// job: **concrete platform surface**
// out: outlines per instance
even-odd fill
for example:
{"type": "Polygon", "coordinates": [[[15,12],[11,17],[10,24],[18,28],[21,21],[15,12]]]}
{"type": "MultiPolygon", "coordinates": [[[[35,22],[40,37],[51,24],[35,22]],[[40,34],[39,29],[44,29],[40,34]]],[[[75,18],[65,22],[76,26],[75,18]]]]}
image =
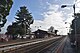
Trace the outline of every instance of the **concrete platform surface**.
{"type": "Polygon", "coordinates": [[[77,53],[75,51],[75,47],[73,47],[71,46],[69,37],[68,36],[65,44],[65,45],[63,49],[63,53],[77,53]]]}

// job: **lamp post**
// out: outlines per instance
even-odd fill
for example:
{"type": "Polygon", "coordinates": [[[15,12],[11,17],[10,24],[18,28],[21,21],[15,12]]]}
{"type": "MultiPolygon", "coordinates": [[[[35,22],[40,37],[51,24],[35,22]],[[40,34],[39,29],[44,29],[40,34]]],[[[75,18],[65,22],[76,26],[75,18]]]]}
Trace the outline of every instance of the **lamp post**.
{"type": "MultiPolygon", "coordinates": [[[[75,19],[74,23],[74,27],[75,31],[74,29],[75,33],[75,37],[74,35],[75,39],[75,40],[73,44],[74,45],[76,45],[76,51],[77,49],[77,45],[76,40],[77,42],[76,33],[76,19],[75,19]]],[[[73,11],[74,17],[75,18],[76,18],[75,15],[75,4],[71,5],[62,5],[61,8],[69,7],[73,7],[74,13],[73,11]]]]}
{"type": "MultiPolygon", "coordinates": [[[[74,13],[74,18],[76,18],[75,15],[75,4],[73,5],[62,5],[61,8],[66,8],[64,7],[72,6],[74,11],[73,15],[74,13]]],[[[75,39],[76,39],[76,20],[74,21],[75,27],[75,39]]],[[[75,41],[76,41],[76,40],[75,40],[75,41]]]]}

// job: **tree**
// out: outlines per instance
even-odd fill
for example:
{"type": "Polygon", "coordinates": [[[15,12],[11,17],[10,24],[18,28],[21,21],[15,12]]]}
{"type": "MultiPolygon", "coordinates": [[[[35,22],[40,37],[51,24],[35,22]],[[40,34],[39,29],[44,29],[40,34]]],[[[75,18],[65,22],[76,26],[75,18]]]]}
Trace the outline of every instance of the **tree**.
{"type": "Polygon", "coordinates": [[[20,32],[21,34],[20,30],[21,32],[21,28],[19,24],[18,26],[16,22],[13,22],[11,26],[10,24],[7,28],[7,32],[6,33],[7,35],[11,35],[13,39],[16,39],[16,37],[20,32]]]}
{"type": "Polygon", "coordinates": [[[30,23],[31,25],[33,23],[33,19],[31,15],[32,14],[28,12],[28,8],[27,10],[25,6],[19,8],[21,9],[17,11],[15,19],[17,20],[11,24],[13,25],[8,26],[7,28],[7,32],[5,33],[13,35],[14,37],[14,35],[18,35],[18,34],[22,36],[22,39],[24,34],[25,36],[28,30],[29,32],[30,27],[30,23]]]}
{"type": "Polygon", "coordinates": [[[52,33],[54,31],[54,27],[52,26],[47,30],[52,33]]]}
{"type": "Polygon", "coordinates": [[[55,30],[54,34],[55,33],[57,35],[58,30],[55,30]]]}
{"type": "Polygon", "coordinates": [[[9,15],[9,12],[12,6],[13,2],[12,0],[0,0],[0,23],[1,21],[0,26],[0,31],[2,26],[3,27],[6,22],[7,21],[6,16],[9,15]]]}
{"type": "Polygon", "coordinates": [[[29,29],[31,24],[33,24],[33,20],[34,21],[32,17],[31,13],[29,13],[28,8],[27,10],[25,6],[20,7],[20,10],[17,11],[15,19],[16,19],[16,22],[19,26],[20,24],[19,34],[22,35],[22,38],[24,34],[25,36],[28,31],[28,29],[29,29]]]}
{"type": "Polygon", "coordinates": [[[6,31],[7,35],[11,35],[13,38],[14,40],[15,38],[14,39],[15,32],[15,28],[11,25],[9,25],[7,29],[7,33],[6,31]]]}

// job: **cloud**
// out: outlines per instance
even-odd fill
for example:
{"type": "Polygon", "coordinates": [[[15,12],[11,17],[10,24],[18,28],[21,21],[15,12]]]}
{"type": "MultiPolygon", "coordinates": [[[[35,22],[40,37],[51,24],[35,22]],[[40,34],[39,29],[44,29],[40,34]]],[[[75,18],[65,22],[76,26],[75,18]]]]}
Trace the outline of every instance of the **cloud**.
{"type": "Polygon", "coordinates": [[[45,25],[49,26],[47,27],[53,26],[54,28],[59,30],[59,32],[60,32],[65,30],[66,32],[65,26],[66,28],[64,21],[63,21],[65,18],[64,19],[63,15],[62,11],[58,11],[59,7],[59,5],[50,4],[49,8],[47,9],[50,11],[44,12],[43,17],[45,18],[43,22],[45,23],[45,25]]]}
{"type": "Polygon", "coordinates": [[[80,13],[80,0],[77,0],[75,4],[76,4],[76,10],[75,8],[76,13],[80,13]]]}
{"type": "Polygon", "coordinates": [[[44,29],[44,31],[46,27],[44,28],[45,25],[44,25],[43,21],[39,20],[34,20],[34,23],[31,25],[30,25],[32,32],[38,29],[44,29]]]}
{"type": "MultiPolygon", "coordinates": [[[[61,33],[61,31],[63,35],[63,31],[66,31],[65,26],[66,28],[64,21],[62,21],[66,18],[63,18],[63,14],[62,11],[58,11],[59,7],[59,5],[56,5],[48,3],[47,2],[48,6],[48,10],[47,8],[48,11],[42,13],[42,15],[44,18],[44,20],[43,21],[39,20],[35,20],[32,26],[31,25],[32,30],[35,30],[35,26],[39,27],[40,26],[41,26],[40,29],[46,30],[51,26],[55,27],[54,28],[59,30],[59,33],[61,33]]],[[[66,33],[65,32],[65,34],[66,34],[66,33]]]]}
{"type": "MultiPolygon", "coordinates": [[[[64,8],[64,10],[66,10],[67,9],[67,11],[65,12],[65,11],[60,11],[60,5],[58,5],[58,4],[56,5],[56,4],[52,4],[48,2],[47,0],[39,0],[40,1],[40,6],[39,7],[40,7],[40,10],[44,10],[43,13],[41,13],[41,15],[44,18],[43,20],[34,20],[34,23],[30,27],[31,27],[31,29],[33,31],[37,30],[39,28],[43,30],[46,30],[47,31],[47,30],[50,26],[53,26],[55,29],[58,29],[59,31],[58,34],[61,34],[62,35],[62,34],[67,34],[67,29],[65,28],[70,25],[69,24],[65,24],[65,22],[70,22],[70,24],[73,18],[73,17],[69,17],[73,15],[71,13],[67,13],[69,9],[70,10],[70,8],[64,8]],[[66,18],[66,16],[69,18],[66,18]],[[67,15],[65,16],[65,15],[67,15]],[[44,2],[43,1],[44,1],[44,2]],[[46,2],[45,1],[46,1],[46,2]],[[68,14],[68,15],[67,14],[68,14]]],[[[55,1],[60,1],[60,0],[55,0],[55,1]]],[[[9,25],[9,24],[6,24],[6,25],[9,25]]]]}
{"type": "Polygon", "coordinates": [[[4,26],[4,27],[1,28],[1,32],[0,33],[5,34],[5,33],[7,30],[6,31],[7,27],[8,26],[12,24],[12,23],[8,21],[7,22],[4,26]]]}
{"type": "Polygon", "coordinates": [[[59,9],[59,5],[49,5],[48,11],[49,10],[57,11],[59,9]]]}
{"type": "Polygon", "coordinates": [[[55,0],[57,2],[61,0],[55,0]]]}
{"type": "Polygon", "coordinates": [[[59,30],[58,34],[62,34],[61,35],[63,34],[66,35],[67,33],[68,31],[69,33],[69,29],[71,22],[74,18],[72,17],[73,13],[71,13],[74,11],[70,10],[73,8],[67,8],[69,7],[65,8],[64,9],[62,12],[60,9],[60,5],[52,4],[48,2],[46,2],[47,8],[46,10],[48,10],[44,12],[40,15],[45,19],[41,20],[36,20],[35,19],[34,24],[31,25],[32,30],[36,31],[34,30],[36,29],[37,30],[39,28],[43,30],[48,30],[49,27],[52,26],[56,29],[59,30]],[[67,10],[72,11],[70,12],[64,11],[67,10]],[[37,26],[37,28],[36,28],[33,26],[37,26]],[[64,23],[67,22],[67,24],[64,23]],[[67,16],[67,17],[66,18],[66,16],[67,16]],[[40,28],[40,26],[41,26],[41,27],[40,28]],[[67,27],[67,28],[66,29],[66,27],[67,27]]]}

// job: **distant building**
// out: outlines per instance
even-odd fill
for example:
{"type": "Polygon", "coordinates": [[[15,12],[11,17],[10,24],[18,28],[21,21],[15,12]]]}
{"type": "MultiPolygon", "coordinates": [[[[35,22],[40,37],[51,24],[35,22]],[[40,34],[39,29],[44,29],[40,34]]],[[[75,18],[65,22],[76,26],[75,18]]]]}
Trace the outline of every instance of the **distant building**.
{"type": "Polygon", "coordinates": [[[35,34],[36,38],[45,38],[54,36],[54,33],[50,33],[47,31],[43,31],[45,30],[38,29],[37,31],[33,32],[35,34]]]}

